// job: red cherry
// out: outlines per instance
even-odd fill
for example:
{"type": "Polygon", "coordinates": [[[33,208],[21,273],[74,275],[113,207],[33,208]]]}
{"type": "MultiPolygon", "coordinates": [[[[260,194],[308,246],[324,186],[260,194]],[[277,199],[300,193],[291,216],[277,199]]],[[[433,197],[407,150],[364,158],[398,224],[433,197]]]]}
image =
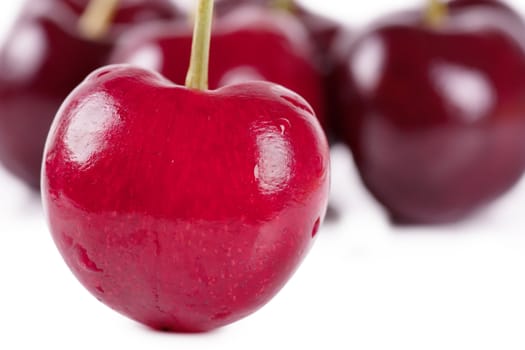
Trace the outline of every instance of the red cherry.
{"type": "Polygon", "coordinates": [[[409,12],[390,17],[362,35],[352,46],[341,67],[341,76],[346,77],[342,83],[340,96],[346,112],[343,133],[354,154],[355,160],[365,184],[396,220],[403,222],[443,222],[457,220],[490,202],[512,187],[521,176],[525,167],[525,59],[523,48],[524,28],[521,22],[515,21],[517,14],[495,9],[493,5],[463,4],[458,5],[453,1],[448,5],[448,14],[432,26],[424,20],[425,15],[420,11],[409,12]]]}
{"type": "MultiPolygon", "coordinates": [[[[266,80],[280,84],[300,94],[312,105],[321,122],[324,123],[324,102],[320,76],[312,59],[313,49],[307,38],[307,34],[301,24],[288,15],[273,14],[271,11],[253,7],[243,7],[214,22],[209,81],[210,88],[218,88],[232,83],[253,80],[266,80]]],[[[131,63],[157,71],[176,83],[183,83],[188,65],[192,31],[185,22],[150,26],[149,30],[138,30],[131,32],[123,38],[110,60],[115,63],[131,63]]]]}
{"type": "MultiPolygon", "coordinates": [[[[84,286],[100,300],[114,309],[153,328],[180,331],[205,331],[231,323],[257,310],[274,296],[293,273],[307,252],[325,214],[329,184],[329,147],[311,107],[301,97],[278,85],[265,82],[253,82],[229,86],[213,91],[204,91],[206,60],[197,54],[205,52],[205,34],[198,33],[195,46],[203,49],[194,51],[187,87],[175,85],[153,72],[128,66],[110,66],[94,72],[66,99],[55,119],[45,148],[42,191],[44,206],[54,239],[68,265],[84,286]]],[[[201,24],[210,22],[212,1],[201,0],[202,13],[197,16],[197,27],[211,29],[201,24]]]]}
{"type": "MultiPolygon", "coordinates": [[[[116,39],[115,26],[110,32],[109,37],[99,41],[87,39],[80,34],[77,27],[79,18],[70,11],[60,1],[40,0],[33,6],[28,6],[13,28],[0,54],[0,160],[7,169],[33,187],[38,189],[40,181],[40,171],[44,144],[51,122],[61,103],[73,88],[84,79],[87,74],[105,63],[116,39]]],[[[142,11],[148,15],[158,10],[157,18],[166,18],[169,12],[148,1],[142,1],[140,6],[135,2],[135,19],[138,21],[142,11]]],[[[124,29],[125,25],[123,21],[119,26],[119,31],[124,29]]]]}
{"type": "Polygon", "coordinates": [[[312,11],[306,8],[294,0],[217,0],[216,5],[218,17],[226,16],[230,13],[247,4],[254,5],[273,10],[276,13],[285,13],[298,19],[304,26],[309,34],[310,40],[314,47],[313,57],[320,71],[324,93],[325,104],[324,105],[325,110],[321,113],[324,117],[325,130],[327,127],[329,134],[333,134],[332,119],[336,118],[339,113],[337,103],[334,99],[336,88],[333,75],[336,64],[336,56],[332,48],[337,38],[343,35],[348,36],[349,32],[345,29],[341,23],[312,11]]]}
{"type": "Polygon", "coordinates": [[[205,331],[233,322],[261,307],[283,286],[307,252],[324,214],[328,191],[328,147],[311,109],[301,98],[278,86],[262,82],[245,83],[206,93],[173,85],[160,77],[138,68],[112,66],[93,73],[68,99],[57,116],[45,153],[43,196],[53,236],[67,264],[88,290],[113,309],[154,328],[182,331],[205,331]]]}

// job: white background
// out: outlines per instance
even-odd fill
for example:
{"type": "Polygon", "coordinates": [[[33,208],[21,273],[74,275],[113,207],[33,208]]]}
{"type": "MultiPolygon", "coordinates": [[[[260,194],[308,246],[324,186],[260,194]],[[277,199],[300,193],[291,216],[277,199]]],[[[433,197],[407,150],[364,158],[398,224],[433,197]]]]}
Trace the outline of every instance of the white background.
{"type": "MultiPolygon", "coordinates": [[[[380,208],[365,191],[356,176],[349,153],[342,147],[333,149],[333,205],[342,213],[339,220],[325,223],[310,254],[294,277],[276,298],[256,314],[225,328],[207,334],[183,335],[154,332],[117,314],[97,301],[72,276],[55,248],[47,229],[38,198],[0,168],[0,349],[303,349],[397,349],[410,350],[525,349],[525,214],[525,181],[493,206],[462,223],[450,226],[401,228],[391,226],[380,208]]],[[[339,0],[309,0],[309,4],[354,26],[365,25],[370,19],[394,9],[424,2],[404,0],[347,1],[339,0]]],[[[1,1],[0,6],[0,36],[4,36],[19,7],[14,1],[1,1]]],[[[510,1],[525,13],[522,0],[510,1]]]]}

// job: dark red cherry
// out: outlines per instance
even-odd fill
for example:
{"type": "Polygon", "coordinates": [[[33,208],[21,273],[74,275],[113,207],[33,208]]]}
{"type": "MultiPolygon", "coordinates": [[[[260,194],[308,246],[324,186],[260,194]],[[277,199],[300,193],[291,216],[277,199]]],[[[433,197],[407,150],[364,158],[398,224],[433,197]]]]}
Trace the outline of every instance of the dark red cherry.
{"type": "Polygon", "coordinates": [[[516,13],[476,1],[453,1],[447,7],[444,16],[429,22],[425,11],[413,11],[386,18],[361,35],[352,45],[340,67],[341,82],[340,99],[344,107],[343,136],[352,149],[354,157],[364,183],[397,222],[426,223],[446,222],[460,219],[492,201],[510,189],[522,175],[525,165],[525,55],[524,46],[525,30],[516,13]]]}

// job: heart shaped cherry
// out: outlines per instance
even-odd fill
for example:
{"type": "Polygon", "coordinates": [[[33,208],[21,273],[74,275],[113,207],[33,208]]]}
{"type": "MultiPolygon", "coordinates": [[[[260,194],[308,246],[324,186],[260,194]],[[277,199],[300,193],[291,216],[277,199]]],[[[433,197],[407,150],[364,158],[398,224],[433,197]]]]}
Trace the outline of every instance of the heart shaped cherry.
{"type": "MultiPolygon", "coordinates": [[[[43,146],[51,122],[61,103],[71,90],[93,70],[105,64],[119,32],[123,31],[126,26],[122,20],[118,27],[109,27],[107,37],[94,40],[83,35],[78,28],[79,18],[68,9],[61,1],[39,0],[39,3],[30,2],[12,30],[0,54],[0,160],[7,169],[34,188],[39,188],[43,146]]],[[[127,27],[151,18],[151,13],[156,13],[159,19],[169,18],[176,13],[160,7],[149,1],[134,1],[134,15],[127,27]],[[142,20],[140,13],[148,14],[142,20]]],[[[119,16],[118,8],[115,16],[119,16]]]]}
{"type": "Polygon", "coordinates": [[[522,175],[525,165],[525,60],[523,41],[525,31],[522,22],[514,20],[519,16],[502,8],[473,1],[453,1],[448,4],[432,1],[427,11],[413,11],[390,17],[359,37],[351,47],[342,67],[341,76],[347,77],[342,83],[340,96],[346,112],[343,129],[344,137],[351,147],[363,181],[396,221],[411,223],[432,223],[458,220],[490,202],[511,188],[522,175]]]}
{"type": "Polygon", "coordinates": [[[200,0],[191,64],[186,87],[175,85],[156,73],[138,68],[118,65],[102,68],[89,76],[64,102],[53,124],[45,149],[42,190],[44,207],[55,242],[69,267],[89,291],[112,308],[153,328],[176,331],[206,331],[238,320],[264,305],[287,281],[308,251],[325,213],[329,184],[329,147],[312,109],[301,97],[278,85],[265,82],[250,82],[206,92],[207,56],[209,45],[212,0],[200,0]]]}
{"type": "MultiPolygon", "coordinates": [[[[324,102],[320,75],[311,58],[313,49],[307,38],[307,34],[300,23],[288,15],[277,15],[261,8],[253,7],[243,7],[217,20],[212,32],[213,42],[211,53],[209,84],[211,88],[218,88],[232,83],[253,80],[265,80],[280,84],[300,94],[313,106],[320,121],[324,124],[324,102]]],[[[115,63],[130,63],[157,71],[176,83],[184,82],[190,54],[192,32],[187,22],[150,26],[149,30],[134,31],[123,37],[110,60],[115,63]]]]}

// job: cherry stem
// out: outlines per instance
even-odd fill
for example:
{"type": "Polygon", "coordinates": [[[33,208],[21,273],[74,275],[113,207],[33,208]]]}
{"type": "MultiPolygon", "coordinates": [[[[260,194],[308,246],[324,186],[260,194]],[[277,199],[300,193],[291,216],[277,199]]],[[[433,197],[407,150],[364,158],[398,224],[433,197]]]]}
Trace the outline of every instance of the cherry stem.
{"type": "Polygon", "coordinates": [[[195,18],[193,37],[191,56],[190,63],[186,79],[186,87],[191,89],[206,90],[208,89],[208,78],[209,56],[211,36],[211,30],[213,15],[214,0],[199,0],[195,18]]]}
{"type": "Polygon", "coordinates": [[[270,7],[274,9],[284,11],[289,13],[294,12],[295,8],[295,4],[294,0],[271,0],[270,3],[270,7]]]}
{"type": "Polygon", "coordinates": [[[119,0],[91,0],[81,17],[78,24],[80,32],[86,37],[93,40],[98,40],[102,38],[107,34],[119,3],[119,0]]]}
{"type": "Polygon", "coordinates": [[[431,27],[435,28],[440,26],[446,18],[448,14],[448,5],[441,0],[429,0],[425,13],[425,23],[431,27]]]}

